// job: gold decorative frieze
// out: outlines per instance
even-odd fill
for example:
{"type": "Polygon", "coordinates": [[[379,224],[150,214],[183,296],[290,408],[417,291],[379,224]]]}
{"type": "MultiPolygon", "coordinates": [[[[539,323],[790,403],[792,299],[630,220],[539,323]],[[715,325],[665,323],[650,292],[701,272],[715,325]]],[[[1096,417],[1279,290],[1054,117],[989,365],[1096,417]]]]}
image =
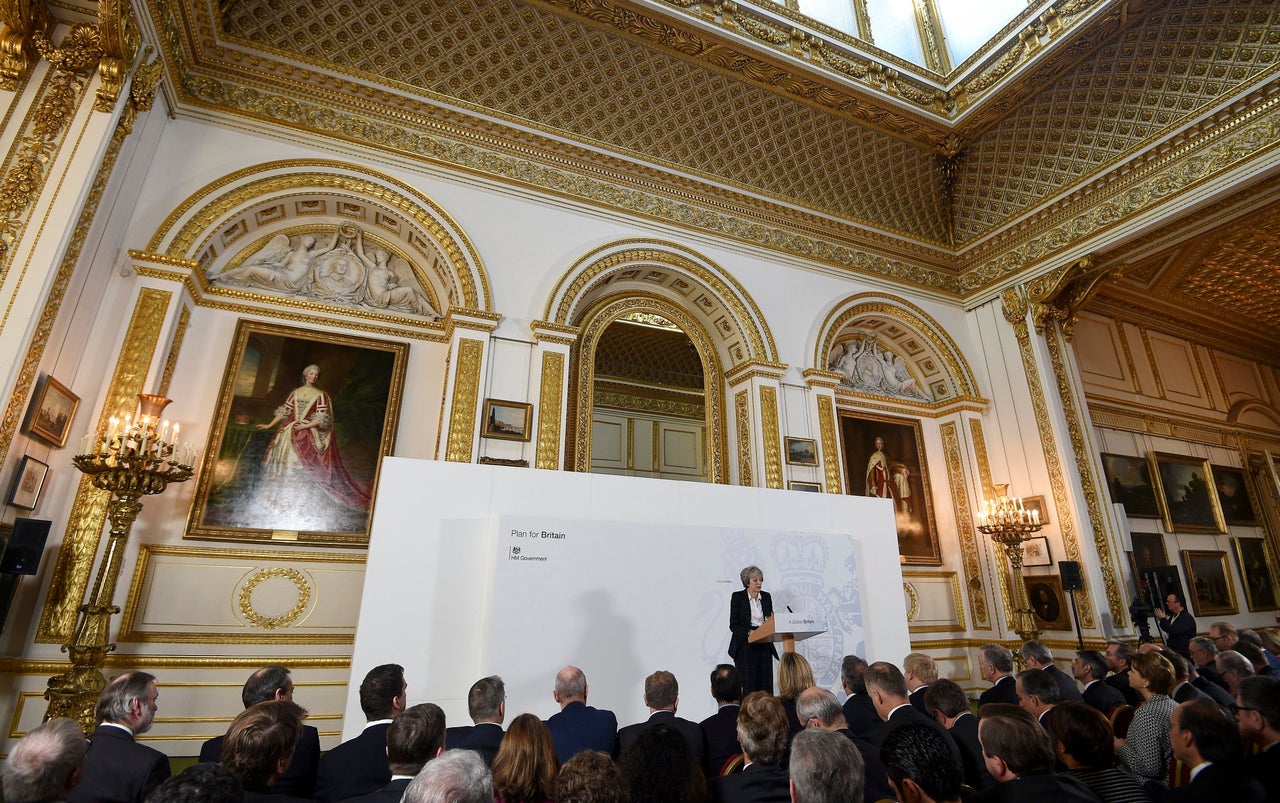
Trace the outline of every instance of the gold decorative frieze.
{"type": "Polygon", "coordinates": [[[542,357],[538,410],[538,422],[535,467],[539,469],[556,470],[560,468],[561,440],[561,419],[564,406],[566,354],[555,351],[544,351],[542,357]]]}
{"type": "MultiPolygon", "coordinates": [[[[964,480],[964,462],[959,435],[958,425],[954,422],[947,422],[940,425],[939,432],[942,439],[948,479],[955,517],[962,562],[974,628],[988,627],[987,603],[983,580],[982,562],[979,555],[978,538],[974,525],[975,513],[969,506],[969,493],[964,480]]],[[[957,611],[962,609],[957,603],[957,611]]],[[[978,425],[975,418],[972,423],[978,425]]]]}

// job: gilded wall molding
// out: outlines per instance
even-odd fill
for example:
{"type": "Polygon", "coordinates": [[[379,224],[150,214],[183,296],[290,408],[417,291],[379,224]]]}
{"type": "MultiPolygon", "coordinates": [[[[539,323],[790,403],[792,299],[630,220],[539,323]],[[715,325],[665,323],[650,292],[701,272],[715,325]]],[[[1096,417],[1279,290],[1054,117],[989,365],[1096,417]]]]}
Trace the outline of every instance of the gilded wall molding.
{"type": "MultiPolygon", "coordinates": [[[[993,482],[984,430],[980,418],[970,418],[969,423],[975,461],[977,466],[982,500],[993,498],[993,482]]],[[[1013,622],[1015,618],[1015,606],[1010,566],[998,549],[993,548],[990,552],[999,582],[998,586],[1006,622],[1013,622]]]]}
{"type": "Polygon", "coordinates": [[[560,469],[561,437],[561,419],[564,407],[566,354],[558,351],[543,351],[541,363],[537,439],[535,462],[535,467],[539,469],[556,470],[560,469]]]}
{"type": "Polygon", "coordinates": [[[191,308],[183,304],[180,311],[165,361],[161,379],[156,392],[162,396],[167,396],[180,351],[191,317],[191,308]]]}
{"type": "Polygon", "coordinates": [[[119,97],[134,61],[140,42],[140,35],[131,4],[128,0],[98,0],[98,19],[99,45],[102,51],[98,66],[100,85],[96,93],[95,110],[103,112],[112,111],[119,97]]]}
{"type": "Polygon", "coordinates": [[[0,5],[0,21],[5,29],[0,35],[0,89],[16,93],[24,81],[29,77],[32,66],[38,57],[31,40],[32,34],[39,33],[47,35],[54,24],[45,0],[4,0],[0,5]]]}
{"type": "Polygon", "coordinates": [[[762,385],[759,389],[759,400],[761,416],[761,429],[763,441],[764,471],[765,487],[779,489],[783,488],[781,440],[776,388],[771,385],[762,385]]]}
{"type": "Polygon", "coordinates": [[[735,415],[739,485],[750,486],[754,485],[754,476],[753,471],[749,390],[744,388],[735,394],[735,415]]]}
{"type": "MultiPolygon", "coordinates": [[[[968,592],[973,629],[977,629],[989,626],[989,621],[977,535],[973,522],[975,517],[969,506],[969,495],[964,479],[964,463],[959,434],[959,428],[957,422],[945,422],[940,425],[939,432],[942,440],[961,556],[961,562],[966,580],[964,584],[968,592]]],[[[956,590],[958,616],[963,609],[959,604],[960,591],[958,584],[956,590]]]]}
{"type": "MultiPolygon", "coordinates": [[[[35,640],[38,644],[70,640],[75,623],[77,610],[83,599],[107,518],[107,505],[110,495],[93,487],[86,475],[81,477],[68,519],[68,523],[50,580],[35,640]]],[[[103,412],[135,408],[137,394],[145,391],[145,382],[162,330],[172,293],[143,287],[139,293],[120,348],[116,364],[102,406],[103,412]]],[[[104,437],[108,415],[98,415],[97,439],[104,437]]]]}
{"type": "Polygon", "coordinates": [[[841,468],[843,456],[839,447],[836,431],[836,417],[833,397],[821,393],[817,399],[818,417],[823,468],[827,493],[840,494],[844,493],[841,480],[841,468]]]}
{"type": "Polygon", "coordinates": [[[456,364],[452,377],[452,397],[450,405],[448,440],[445,459],[452,462],[471,462],[476,434],[479,397],[480,370],[485,350],[485,341],[465,337],[458,339],[456,364]]]}
{"type": "MultiPolygon", "coordinates": [[[[1020,288],[1011,288],[1001,293],[1001,308],[1006,321],[1012,326],[1017,340],[1030,398],[1035,414],[1035,418],[1058,521],[1058,528],[1063,540],[1067,559],[1081,561],[1081,553],[1073,522],[1071,501],[1067,493],[1068,481],[1060,459],[1044,389],[1030,336],[1030,328],[1027,322],[1029,304],[1025,294],[1020,288]]],[[[1079,615],[1083,628],[1095,627],[1091,594],[1086,593],[1078,598],[1079,615]]],[[[1087,581],[1084,590],[1088,592],[1087,581]]]]}

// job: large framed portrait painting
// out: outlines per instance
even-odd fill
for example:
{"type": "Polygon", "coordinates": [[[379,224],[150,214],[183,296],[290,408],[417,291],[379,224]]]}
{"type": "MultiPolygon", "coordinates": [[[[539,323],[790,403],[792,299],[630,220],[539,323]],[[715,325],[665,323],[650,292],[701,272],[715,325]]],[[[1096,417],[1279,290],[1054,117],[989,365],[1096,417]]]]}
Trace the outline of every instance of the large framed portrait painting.
{"type": "Polygon", "coordinates": [[[187,537],[242,540],[267,540],[282,532],[301,542],[342,546],[367,545],[380,459],[393,451],[408,345],[240,320],[229,355],[188,525],[187,537]]]}
{"type": "Polygon", "coordinates": [[[931,505],[931,495],[920,423],[907,419],[842,413],[840,419],[849,494],[893,500],[899,547],[903,563],[919,565],[941,565],[940,547],[931,505]]]}

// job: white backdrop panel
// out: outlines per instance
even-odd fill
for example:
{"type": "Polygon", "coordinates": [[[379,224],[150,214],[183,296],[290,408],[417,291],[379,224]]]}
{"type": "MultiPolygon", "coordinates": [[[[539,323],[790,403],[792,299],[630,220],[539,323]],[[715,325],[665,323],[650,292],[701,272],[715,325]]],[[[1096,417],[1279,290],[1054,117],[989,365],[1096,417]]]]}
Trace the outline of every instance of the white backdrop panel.
{"type": "Polygon", "coordinates": [[[622,724],[644,719],[643,678],[658,667],[674,671],[681,685],[681,714],[697,721],[714,710],[706,687],[709,670],[726,658],[729,594],[741,587],[737,572],[746,564],[760,565],[777,608],[825,615],[831,632],[800,644],[825,687],[837,684],[839,657],[849,652],[897,662],[910,650],[891,505],[879,499],[390,458],[383,464],[353,661],[344,739],[364,725],[357,698],[360,678],[374,665],[391,661],[405,665],[411,703],[432,701],[444,707],[450,725],[469,724],[464,697],[474,679],[496,672],[507,682],[508,720],[527,710],[545,718],[557,709],[550,692],[555,672],[568,662],[582,666],[588,677],[591,704],[616,711],[622,724]]]}

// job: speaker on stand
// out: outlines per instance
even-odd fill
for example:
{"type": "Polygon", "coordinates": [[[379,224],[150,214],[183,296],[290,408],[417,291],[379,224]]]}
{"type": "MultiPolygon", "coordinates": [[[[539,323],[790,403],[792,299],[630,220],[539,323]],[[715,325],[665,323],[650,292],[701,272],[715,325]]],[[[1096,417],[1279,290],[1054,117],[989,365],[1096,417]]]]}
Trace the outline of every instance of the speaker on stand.
{"type": "Polygon", "coordinates": [[[1072,612],[1078,641],[1078,649],[1084,651],[1083,639],[1076,601],[1076,592],[1083,589],[1083,582],[1080,565],[1077,561],[1059,561],[1058,565],[1064,591],[1070,591],[1072,612]]]}

